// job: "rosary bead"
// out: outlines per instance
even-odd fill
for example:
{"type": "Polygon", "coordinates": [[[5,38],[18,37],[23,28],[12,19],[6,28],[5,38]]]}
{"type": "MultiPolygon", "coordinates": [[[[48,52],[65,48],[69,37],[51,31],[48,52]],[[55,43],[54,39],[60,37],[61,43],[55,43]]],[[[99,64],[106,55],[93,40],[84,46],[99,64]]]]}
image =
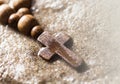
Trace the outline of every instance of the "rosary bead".
{"type": "Polygon", "coordinates": [[[20,8],[17,12],[17,14],[21,17],[26,14],[30,14],[30,10],[27,8],[20,8]]]}
{"type": "Polygon", "coordinates": [[[10,6],[6,4],[2,4],[0,7],[0,22],[3,24],[7,24],[8,22],[9,17],[13,12],[14,14],[14,10],[11,8],[10,7],[10,6]]]}
{"type": "Polygon", "coordinates": [[[31,36],[36,39],[43,31],[42,27],[38,25],[38,26],[33,27],[31,31],[31,36]]]}
{"type": "Polygon", "coordinates": [[[4,1],[2,0],[0,0],[0,5],[4,3],[4,1]]]}
{"type": "Polygon", "coordinates": [[[9,19],[8,20],[9,25],[13,27],[17,27],[17,24],[20,18],[15,12],[14,14],[10,15],[9,19]]]}
{"type": "Polygon", "coordinates": [[[16,27],[19,20],[22,16],[26,14],[30,14],[30,12],[28,8],[21,8],[17,11],[18,12],[11,15],[10,16],[8,22],[11,26],[16,27]]]}
{"type": "Polygon", "coordinates": [[[12,0],[10,3],[11,7],[15,9],[16,10],[17,10],[23,7],[30,8],[31,4],[31,0],[12,0]]]}
{"type": "Polygon", "coordinates": [[[32,15],[28,14],[23,16],[22,16],[18,22],[18,30],[24,34],[26,35],[30,34],[31,29],[36,25],[38,25],[38,23],[34,17],[32,15]]]}

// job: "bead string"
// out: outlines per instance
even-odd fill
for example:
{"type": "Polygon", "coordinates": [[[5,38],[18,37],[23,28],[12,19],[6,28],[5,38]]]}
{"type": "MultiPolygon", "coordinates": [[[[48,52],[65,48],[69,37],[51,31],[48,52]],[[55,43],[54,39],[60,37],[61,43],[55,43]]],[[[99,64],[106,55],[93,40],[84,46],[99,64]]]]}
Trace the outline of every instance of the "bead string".
{"type": "Polygon", "coordinates": [[[4,1],[0,1],[1,6],[0,7],[0,23],[4,24],[5,25],[7,24],[15,28],[19,28],[17,29],[22,33],[26,35],[30,35],[34,38],[37,39],[37,38],[43,31],[43,29],[39,24],[32,14],[31,15],[30,8],[31,4],[31,0],[12,0],[14,1],[10,2],[10,4],[4,4],[4,1]]]}

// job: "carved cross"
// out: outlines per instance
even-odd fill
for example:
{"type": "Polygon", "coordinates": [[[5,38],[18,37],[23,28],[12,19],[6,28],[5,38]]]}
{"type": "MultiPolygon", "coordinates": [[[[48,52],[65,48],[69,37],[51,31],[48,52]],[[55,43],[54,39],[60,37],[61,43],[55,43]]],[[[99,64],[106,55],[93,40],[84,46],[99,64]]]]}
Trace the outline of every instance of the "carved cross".
{"type": "Polygon", "coordinates": [[[65,34],[61,33],[59,33],[55,35],[52,36],[49,32],[46,31],[44,32],[39,36],[37,40],[41,43],[47,47],[45,47],[41,48],[39,52],[38,51],[38,56],[40,56],[47,60],[51,60],[50,59],[54,54],[58,54],[60,56],[71,65],[75,67],[76,67],[80,66],[82,62],[82,58],[78,58],[78,56],[73,52],[64,46],[64,44],[71,38],[65,34]]]}

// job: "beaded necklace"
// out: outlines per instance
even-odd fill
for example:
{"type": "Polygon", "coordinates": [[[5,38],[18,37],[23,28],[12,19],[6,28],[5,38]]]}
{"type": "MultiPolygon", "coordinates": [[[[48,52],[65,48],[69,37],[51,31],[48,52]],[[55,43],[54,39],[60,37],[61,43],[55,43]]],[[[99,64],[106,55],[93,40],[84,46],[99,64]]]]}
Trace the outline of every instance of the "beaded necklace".
{"type": "Polygon", "coordinates": [[[82,58],[78,58],[78,56],[70,50],[63,45],[68,41],[69,41],[70,37],[67,35],[61,32],[57,33],[58,34],[51,35],[50,32],[46,31],[44,31],[44,30],[39,24],[32,14],[29,9],[30,9],[31,3],[32,3],[31,0],[13,0],[12,3],[12,5],[7,4],[3,4],[3,3],[4,2],[0,1],[1,6],[0,7],[0,23],[5,25],[7,24],[13,27],[18,28],[18,32],[19,31],[24,34],[27,35],[29,35],[38,41],[45,46],[47,47],[43,47],[39,50],[38,55],[40,57],[44,58],[46,60],[50,60],[51,58],[54,54],[58,54],[60,56],[67,62],[74,67],[76,67],[80,66],[83,62],[82,58]]]}

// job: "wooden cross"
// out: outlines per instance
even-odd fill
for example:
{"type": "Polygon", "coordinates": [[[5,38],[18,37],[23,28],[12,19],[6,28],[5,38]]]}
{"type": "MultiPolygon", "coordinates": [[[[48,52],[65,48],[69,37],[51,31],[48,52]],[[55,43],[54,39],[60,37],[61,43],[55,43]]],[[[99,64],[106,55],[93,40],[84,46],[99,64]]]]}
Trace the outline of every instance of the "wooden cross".
{"type": "Polygon", "coordinates": [[[71,65],[74,67],[76,67],[80,66],[82,62],[82,58],[78,58],[77,55],[63,45],[71,38],[67,35],[62,33],[58,33],[58,34],[52,36],[49,32],[46,31],[44,32],[39,36],[37,40],[42,43],[42,44],[46,46],[46,47],[41,48],[39,52],[38,51],[38,56],[40,56],[47,60],[51,60],[50,59],[54,54],[58,54],[60,56],[71,65]]]}

